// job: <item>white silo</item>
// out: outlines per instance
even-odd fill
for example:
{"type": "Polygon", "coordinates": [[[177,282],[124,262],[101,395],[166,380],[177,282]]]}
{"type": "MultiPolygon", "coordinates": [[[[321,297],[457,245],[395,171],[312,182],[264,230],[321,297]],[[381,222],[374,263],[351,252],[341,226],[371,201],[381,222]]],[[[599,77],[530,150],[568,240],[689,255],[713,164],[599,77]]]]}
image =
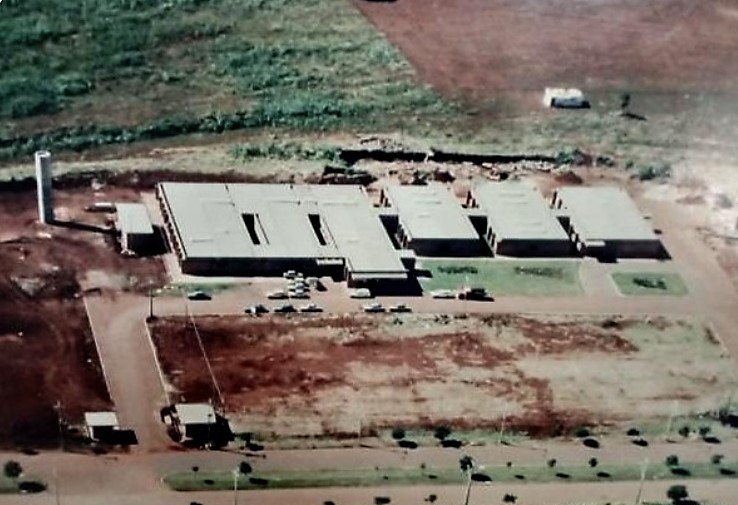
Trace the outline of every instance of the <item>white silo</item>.
{"type": "Polygon", "coordinates": [[[41,223],[53,223],[54,219],[53,197],[52,188],[52,164],[51,153],[47,151],[37,151],[35,154],[35,159],[37,186],[37,192],[39,215],[39,219],[41,223]]]}

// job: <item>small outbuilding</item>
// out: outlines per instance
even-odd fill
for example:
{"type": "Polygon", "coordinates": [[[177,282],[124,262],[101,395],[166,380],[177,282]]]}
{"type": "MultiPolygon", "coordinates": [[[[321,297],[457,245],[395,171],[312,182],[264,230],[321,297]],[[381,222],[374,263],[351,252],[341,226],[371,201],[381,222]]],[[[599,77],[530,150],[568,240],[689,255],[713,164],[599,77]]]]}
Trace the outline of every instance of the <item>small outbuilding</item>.
{"type": "Polygon", "coordinates": [[[546,107],[557,108],[589,108],[589,103],[584,94],[580,89],[572,88],[554,88],[548,87],[544,89],[543,103],[546,107]]]}
{"type": "Polygon", "coordinates": [[[185,438],[203,440],[209,440],[211,437],[211,431],[216,424],[218,420],[213,406],[207,403],[180,403],[173,406],[179,430],[185,438]]]}
{"type": "Polygon", "coordinates": [[[147,251],[152,245],[154,241],[154,228],[151,220],[145,205],[141,203],[116,203],[116,226],[120,233],[121,246],[123,251],[127,251],[139,254],[147,251]]]}
{"type": "Polygon", "coordinates": [[[89,438],[96,441],[109,441],[113,439],[116,431],[120,429],[117,416],[115,412],[105,411],[97,412],[86,412],[84,416],[86,430],[89,438]]]}

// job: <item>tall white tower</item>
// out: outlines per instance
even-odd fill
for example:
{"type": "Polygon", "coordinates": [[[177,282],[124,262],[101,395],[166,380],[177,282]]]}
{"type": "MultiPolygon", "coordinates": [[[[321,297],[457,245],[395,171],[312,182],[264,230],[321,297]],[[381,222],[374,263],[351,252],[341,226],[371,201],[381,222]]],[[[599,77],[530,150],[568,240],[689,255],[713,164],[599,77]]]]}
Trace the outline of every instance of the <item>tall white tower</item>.
{"type": "Polygon", "coordinates": [[[54,222],[53,193],[52,195],[52,164],[51,153],[47,151],[37,151],[35,154],[35,161],[37,185],[37,194],[39,214],[39,219],[41,223],[48,224],[54,222]]]}

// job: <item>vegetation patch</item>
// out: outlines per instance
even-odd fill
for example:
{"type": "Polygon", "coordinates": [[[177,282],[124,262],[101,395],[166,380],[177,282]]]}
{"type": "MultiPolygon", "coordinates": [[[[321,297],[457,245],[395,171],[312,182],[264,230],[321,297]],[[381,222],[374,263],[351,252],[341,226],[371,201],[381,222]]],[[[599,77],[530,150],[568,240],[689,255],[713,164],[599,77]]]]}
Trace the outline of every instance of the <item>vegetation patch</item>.
{"type": "Polygon", "coordinates": [[[611,275],[620,293],[627,296],[650,295],[684,296],[688,291],[686,286],[683,280],[679,274],[673,273],[635,272],[616,272],[611,275]]]}
{"type": "Polygon", "coordinates": [[[424,289],[428,291],[439,289],[460,289],[464,287],[484,287],[491,295],[545,296],[578,295],[582,293],[579,277],[579,261],[531,261],[493,260],[438,260],[424,259],[421,266],[430,273],[430,277],[422,278],[421,282],[424,289]]]}

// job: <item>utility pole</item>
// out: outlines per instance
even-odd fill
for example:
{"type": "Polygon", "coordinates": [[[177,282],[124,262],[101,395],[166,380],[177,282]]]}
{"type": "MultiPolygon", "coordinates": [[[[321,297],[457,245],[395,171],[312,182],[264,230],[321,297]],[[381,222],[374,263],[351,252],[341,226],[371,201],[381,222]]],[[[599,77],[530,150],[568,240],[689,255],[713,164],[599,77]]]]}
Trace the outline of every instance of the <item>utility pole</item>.
{"type": "Polygon", "coordinates": [[[503,413],[501,420],[499,435],[498,441],[498,445],[502,444],[506,418],[507,413],[506,409],[503,413]]]}
{"type": "Polygon", "coordinates": [[[635,501],[635,505],[640,505],[644,483],[649,463],[649,459],[647,457],[643,462],[641,467],[641,471],[640,480],[639,486],[635,501]]]}
{"type": "Polygon", "coordinates": [[[153,306],[154,293],[153,292],[153,285],[150,284],[148,294],[149,292],[149,319],[152,321],[154,317],[153,306]]]}

